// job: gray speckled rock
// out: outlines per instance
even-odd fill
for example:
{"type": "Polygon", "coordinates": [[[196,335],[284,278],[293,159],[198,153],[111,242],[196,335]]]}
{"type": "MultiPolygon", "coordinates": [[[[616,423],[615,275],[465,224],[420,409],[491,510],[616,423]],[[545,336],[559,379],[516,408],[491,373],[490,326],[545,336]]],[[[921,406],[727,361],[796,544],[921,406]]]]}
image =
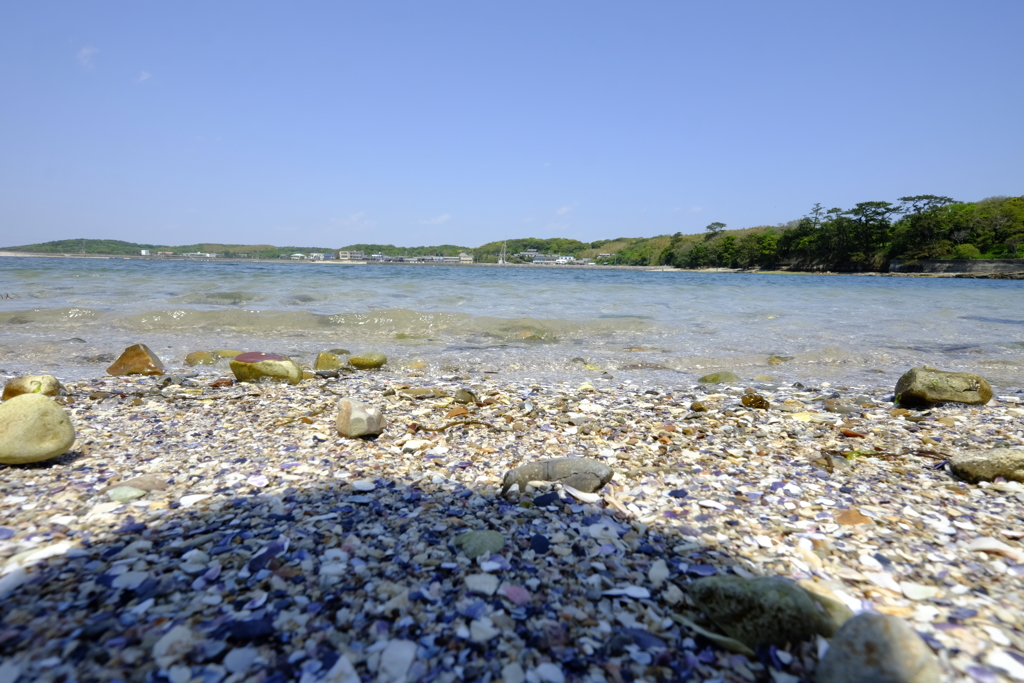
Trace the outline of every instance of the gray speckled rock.
{"type": "Polygon", "coordinates": [[[688,586],[687,591],[697,607],[727,635],[755,649],[764,645],[780,646],[807,640],[818,634],[828,637],[835,633],[838,626],[830,615],[804,590],[791,581],[778,577],[760,577],[749,579],[732,576],[722,576],[699,579],[688,586]]]}
{"type": "Polygon", "coordinates": [[[999,448],[985,451],[972,451],[954,455],[950,460],[951,469],[955,475],[971,483],[977,483],[981,481],[991,481],[1000,476],[1008,480],[1024,482],[1024,448],[999,448]]]}
{"type": "Polygon", "coordinates": [[[37,393],[52,397],[56,397],[64,393],[64,389],[58,380],[53,375],[40,375],[36,376],[26,376],[16,377],[8,380],[4,387],[2,398],[5,401],[15,396],[30,393],[37,393]]]}
{"type": "Polygon", "coordinates": [[[502,495],[506,495],[513,485],[518,485],[520,493],[524,492],[526,485],[531,481],[542,481],[559,482],[588,493],[596,492],[610,481],[614,474],[613,470],[602,462],[593,459],[568,457],[539,461],[525,464],[507,472],[503,477],[502,495]]]}
{"type": "Polygon", "coordinates": [[[37,392],[16,396],[0,404],[0,464],[25,464],[46,460],[63,454],[74,444],[75,430],[66,412],[52,399],[37,392]]]}
{"type": "Polygon", "coordinates": [[[339,412],[335,422],[338,433],[342,436],[351,438],[376,435],[382,433],[386,426],[387,422],[380,409],[349,399],[340,399],[339,404],[339,412]]]}
{"type": "Polygon", "coordinates": [[[941,371],[931,367],[912,368],[898,380],[895,390],[895,403],[907,406],[928,406],[936,403],[953,402],[968,404],[986,404],[993,396],[991,385],[982,377],[968,373],[941,371]]]}
{"type": "Polygon", "coordinates": [[[883,614],[863,613],[846,622],[832,640],[829,650],[819,664],[816,677],[817,683],[931,683],[940,681],[940,669],[937,659],[925,642],[899,618],[883,614]]]}

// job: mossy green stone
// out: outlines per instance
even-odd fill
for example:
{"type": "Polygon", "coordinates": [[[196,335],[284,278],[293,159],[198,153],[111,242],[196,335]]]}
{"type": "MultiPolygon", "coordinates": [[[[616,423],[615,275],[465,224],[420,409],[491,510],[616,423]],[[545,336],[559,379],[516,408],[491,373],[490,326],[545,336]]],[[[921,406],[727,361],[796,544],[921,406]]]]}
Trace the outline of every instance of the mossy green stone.
{"type": "Polygon", "coordinates": [[[387,363],[387,357],[381,353],[369,353],[364,355],[349,358],[349,364],[353,367],[360,370],[377,369],[381,367],[387,363]]]}
{"type": "Polygon", "coordinates": [[[817,601],[805,590],[794,583],[780,577],[760,577],[749,579],[731,576],[721,576],[696,580],[686,589],[695,605],[718,626],[721,631],[754,649],[769,645],[783,646],[809,640],[816,635],[831,637],[839,627],[828,613],[819,609],[817,601]]]}
{"type": "Polygon", "coordinates": [[[346,363],[337,355],[330,352],[322,352],[318,354],[314,364],[314,370],[319,371],[335,370],[343,366],[346,363]]]}
{"type": "Polygon", "coordinates": [[[991,386],[988,381],[981,377],[970,373],[941,371],[931,367],[912,368],[899,379],[895,388],[895,402],[901,405],[911,407],[926,407],[937,403],[954,402],[972,405],[983,405],[991,399],[993,394],[991,386]]]}
{"type": "Polygon", "coordinates": [[[459,388],[454,395],[454,402],[462,404],[472,404],[478,402],[478,396],[471,390],[464,388],[459,388]]]}
{"type": "Polygon", "coordinates": [[[698,380],[701,383],[715,384],[720,383],[738,382],[740,379],[737,375],[729,371],[720,372],[709,374],[702,377],[698,380]]]}
{"type": "Polygon", "coordinates": [[[107,491],[106,494],[111,500],[118,502],[128,502],[142,497],[146,495],[146,491],[129,486],[117,486],[107,491]]]}
{"type": "Polygon", "coordinates": [[[461,550],[471,560],[481,555],[495,553],[501,550],[505,544],[505,540],[501,533],[488,530],[478,530],[464,533],[456,537],[453,544],[461,550]]]}

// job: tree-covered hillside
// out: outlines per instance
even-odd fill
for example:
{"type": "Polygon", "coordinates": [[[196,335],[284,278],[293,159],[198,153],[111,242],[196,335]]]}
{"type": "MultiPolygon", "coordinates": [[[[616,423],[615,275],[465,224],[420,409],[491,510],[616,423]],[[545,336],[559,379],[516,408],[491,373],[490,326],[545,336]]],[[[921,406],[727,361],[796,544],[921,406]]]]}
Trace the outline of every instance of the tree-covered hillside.
{"type": "MultiPolygon", "coordinates": [[[[453,245],[414,247],[374,244],[353,244],[342,249],[398,256],[457,255],[461,252],[472,253],[477,263],[496,263],[504,246],[509,262],[520,260],[516,255],[532,248],[545,255],[555,254],[592,259],[600,263],[643,266],[667,265],[688,268],[721,267],[729,268],[786,267],[800,270],[885,271],[892,259],[1024,258],[1024,197],[992,197],[976,202],[960,202],[939,195],[902,196],[894,203],[886,201],[864,201],[848,209],[814,206],[805,217],[785,224],[730,230],[724,223],[710,223],[703,234],[676,234],[642,238],[618,237],[588,243],[566,238],[519,238],[490,242],[475,249],[453,245]]],[[[195,244],[174,247],[112,240],[76,239],[1,248],[5,250],[38,253],[136,255],[143,249],[179,253],[211,252],[226,257],[276,258],[294,253],[331,252],[333,248],[256,245],[195,244]]]]}
{"type": "Polygon", "coordinates": [[[339,248],[348,251],[362,251],[368,256],[375,253],[381,253],[387,256],[398,257],[413,257],[438,255],[443,256],[457,256],[461,253],[472,253],[472,248],[453,245],[446,245],[419,247],[397,247],[393,245],[371,244],[355,244],[339,248]]]}

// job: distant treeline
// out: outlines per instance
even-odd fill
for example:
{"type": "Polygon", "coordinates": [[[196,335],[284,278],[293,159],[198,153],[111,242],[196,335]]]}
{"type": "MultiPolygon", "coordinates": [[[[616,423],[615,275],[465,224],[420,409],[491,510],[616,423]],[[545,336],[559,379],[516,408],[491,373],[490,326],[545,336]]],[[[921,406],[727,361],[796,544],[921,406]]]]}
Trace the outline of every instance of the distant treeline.
{"type": "MultiPolygon", "coordinates": [[[[975,259],[1024,257],[1024,197],[993,197],[975,202],[960,202],[936,194],[901,197],[897,203],[874,201],[858,203],[852,209],[813,207],[804,218],[780,225],[731,230],[723,223],[710,223],[703,234],[679,234],[642,238],[625,237],[587,242],[564,238],[519,238],[487,243],[475,249],[453,245],[414,247],[374,244],[353,244],[341,249],[408,257],[471,253],[477,263],[496,263],[503,251],[508,262],[525,260],[517,255],[533,248],[543,254],[588,258],[599,263],[650,266],[750,268],[784,267],[801,270],[885,271],[891,259],[975,259]]],[[[172,247],[111,240],[77,239],[3,248],[7,250],[40,253],[137,255],[143,249],[176,253],[216,253],[222,257],[276,258],[294,253],[333,252],[337,249],[322,247],[277,247],[270,245],[231,245],[207,243],[172,247]]]]}
{"type": "Polygon", "coordinates": [[[614,255],[608,262],[626,265],[668,265],[691,268],[713,267],[746,268],[783,266],[803,270],[885,271],[890,260],[1016,258],[1024,256],[1024,197],[993,197],[976,202],[958,202],[948,197],[929,195],[900,197],[897,204],[884,201],[861,202],[850,209],[835,208],[825,209],[817,203],[804,218],[776,227],[765,226],[738,231],[727,231],[722,223],[711,223],[702,236],[677,234],[633,241],[614,255]]]}
{"type": "Polygon", "coordinates": [[[259,259],[271,259],[298,253],[332,253],[334,249],[325,247],[302,247],[290,246],[278,247],[271,245],[241,245],[210,243],[174,246],[135,243],[125,241],[79,238],[81,239],[60,240],[36,244],[0,248],[5,251],[52,254],[127,255],[140,255],[141,250],[148,250],[152,256],[160,252],[170,252],[176,255],[199,253],[214,253],[221,257],[228,258],[245,257],[259,259]]]}
{"type": "Polygon", "coordinates": [[[351,251],[362,251],[368,257],[374,254],[379,253],[393,257],[408,257],[431,256],[457,256],[461,253],[472,253],[472,248],[453,245],[447,245],[416,247],[397,247],[393,245],[371,244],[355,244],[339,248],[340,250],[351,251]]]}

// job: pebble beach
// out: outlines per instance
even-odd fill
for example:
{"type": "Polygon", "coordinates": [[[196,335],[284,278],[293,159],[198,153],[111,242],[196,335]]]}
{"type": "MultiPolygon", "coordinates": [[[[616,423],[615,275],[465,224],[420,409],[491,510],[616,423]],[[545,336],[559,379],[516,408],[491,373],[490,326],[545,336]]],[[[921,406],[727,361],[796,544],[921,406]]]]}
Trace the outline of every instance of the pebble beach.
{"type": "Polygon", "coordinates": [[[454,374],[384,369],[282,384],[236,383],[215,369],[154,377],[103,377],[65,382],[64,406],[77,432],[72,450],[48,462],[0,468],[0,681],[342,682],[371,681],[775,681],[813,681],[828,638],[754,649],[728,642],[695,603],[689,587],[707,576],[782,577],[858,612],[897,616],[915,631],[937,658],[943,680],[1024,681],[1024,486],[1010,479],[970,483],[952,474],[949,461],[962,453],[1024,446],[1024,392],[1000,388],[986,406],[950,404],[913,411],[893,405],[893,386],[758,381],[650,386],[580,375],[540,383],[508,373],[454,374]],[[500,495],[504,473],[527,462],[560,457],[588,457],[614,469],[611,482],[593,494],[539,481],[500,495]],[[343,439],[334,426],[341,398],[379,407],[389,425],[377,438],[343,439]]]}

